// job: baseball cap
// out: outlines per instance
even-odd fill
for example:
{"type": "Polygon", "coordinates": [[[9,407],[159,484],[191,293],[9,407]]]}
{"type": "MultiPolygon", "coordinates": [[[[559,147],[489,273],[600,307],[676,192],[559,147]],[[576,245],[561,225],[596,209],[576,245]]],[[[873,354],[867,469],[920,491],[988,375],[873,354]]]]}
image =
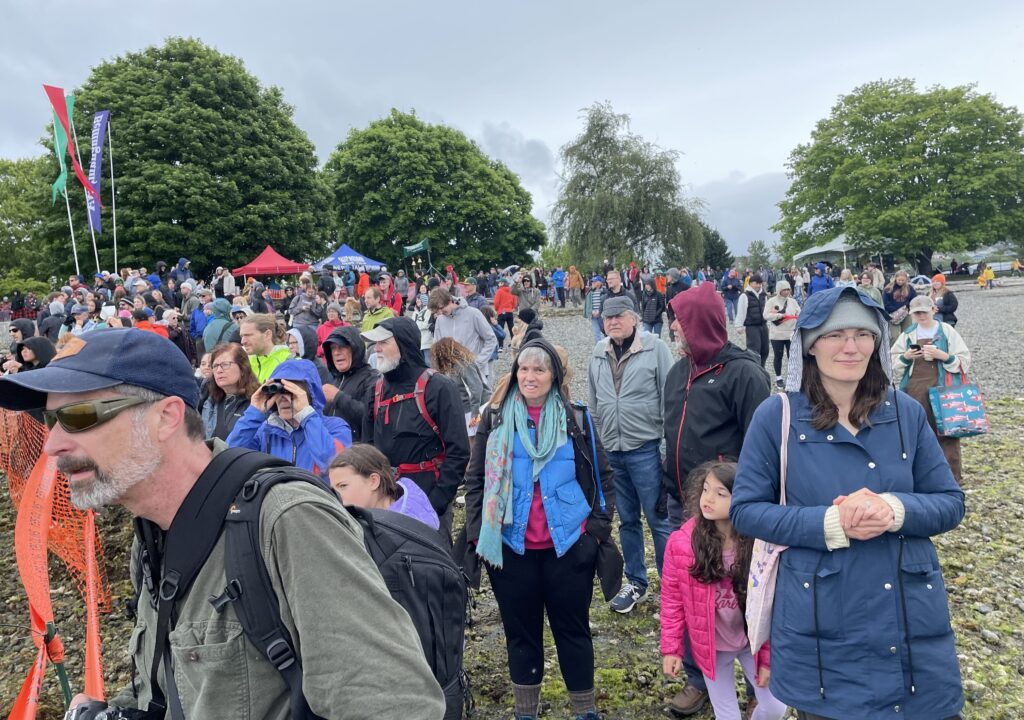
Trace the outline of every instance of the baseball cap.
{"type": "Polygon", "coordinates": [[[930,312],[933,308],[934,304],[932,299],[928,296],[924,295],[916,295],[909,305],[909,310],[911,313],[916,312],[930,312]]]}
{"type": "Polygon", "coordinates": [[[604,283],[604,278],[601,276],[597,275],[592,278],[591,279],[590,283],[597,282],[604,283]]]}
{"type": "Polygon", "coordinates": [[[460,280],[460,284],[464,285],[468,285],[477,286],[477,281],[475,277],[469,276],[460,280]]]}
{"type": "Polygon", "coordinates": [[[126,384],[145,388],[162,395],[179,397],[192,408],[198,407],[198,389],[190,363],[171,341],[154,333],[135,329],[100,329],[87,332],[70,340],[46,367],[0,378],[0,407],[15,410],[45,408],[48,393],[84,393],[126,384]]]}
{"type": "Polygon", "coordinates": [[[384,341],[390,339],[395,336],[390,329],[382,326],[386,320],[369,331],[360,333],[361,335],[367,342],[374,343],[384,341]]]}
{"type": "Polygon", "coordinates": [[[90,311],[86,305],[78,303],[73,305],[70,311],[72,315],[84,313],[88,313],[90,311]]]}

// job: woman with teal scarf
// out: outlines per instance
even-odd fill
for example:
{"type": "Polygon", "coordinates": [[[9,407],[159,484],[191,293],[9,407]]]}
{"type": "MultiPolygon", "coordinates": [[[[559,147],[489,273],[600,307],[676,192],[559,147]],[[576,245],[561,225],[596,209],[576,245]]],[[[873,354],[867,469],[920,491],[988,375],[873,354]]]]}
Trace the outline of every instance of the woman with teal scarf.
{"type": "Polygon", "coordinates": [[[599,545],[609,540],[614,502],[611,470],[598,438],[594,436],[583,414],[569,403],[565,373],[557,349],[541,337],[524,344],[481,419],[466,477],[466,533],[472,551],[484,561],[499,608],[505,633],[517,720],[531,720],[537,717],[544,666],[543,621],[547,613],[574,716],[579,720],[595,720],[594,653],[588,618],[599,545]]]}

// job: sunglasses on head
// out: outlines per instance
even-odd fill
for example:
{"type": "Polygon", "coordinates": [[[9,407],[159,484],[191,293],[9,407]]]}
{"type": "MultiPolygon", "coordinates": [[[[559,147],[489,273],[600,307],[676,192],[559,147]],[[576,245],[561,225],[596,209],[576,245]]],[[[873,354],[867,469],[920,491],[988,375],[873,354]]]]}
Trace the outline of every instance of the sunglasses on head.
{"type": "Polygon", "coordinates": [[[112,419],[125,410],[149,402],[140,398],[129,397],[104,400],[81,401],[69,404],[53,410],[44,410],[43,414],[46,425],[51,431],[58,422],[65,432],[76,433],[91,429],[112,419]]]}

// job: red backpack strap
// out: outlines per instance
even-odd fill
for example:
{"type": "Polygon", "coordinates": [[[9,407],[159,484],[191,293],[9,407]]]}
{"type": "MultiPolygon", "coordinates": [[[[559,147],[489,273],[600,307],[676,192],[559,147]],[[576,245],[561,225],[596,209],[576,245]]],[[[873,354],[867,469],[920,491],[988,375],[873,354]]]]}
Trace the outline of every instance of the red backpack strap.
{"type": "Polygon", "coordinates": [[[379,414],[379,410],[381,405],[384,380],[383,377],[379,377],[375,385],[373,415],[375,422],[379,414]]]}
{"type": "Polygon", "coordinates": [[[438,426],[429,413],[425,401],[425,392],[428,382],[435,372],[432,368],[426,368],[420,375],[417,380],[414,394],[417,406],[422,417],[438,438],[442,445],[442,454],[446,453],[446,447],[444,439],[438,426]]]}

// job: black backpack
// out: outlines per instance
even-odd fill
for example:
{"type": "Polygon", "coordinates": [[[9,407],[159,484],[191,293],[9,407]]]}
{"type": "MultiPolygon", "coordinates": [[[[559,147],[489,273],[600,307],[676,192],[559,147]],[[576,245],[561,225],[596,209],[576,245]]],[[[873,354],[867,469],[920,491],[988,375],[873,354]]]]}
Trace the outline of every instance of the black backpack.
{"type": "MultiPolygon", "coordinates": [[[[136,531],[143,549],[139,556],[139,596],[146,590],[158,612],[155,655],[150,677],[154,698],[148,709],[161,718],[166,707],[174,720],[184,720],[170,661],[169,633],[176,603],[183,599],[223,530],[225,537],[225,589],[221,595],[208,598],[218,612],[232,603],[248,640],[279,670],[289,689],[292,719],[317,720],[302,692],[302,666],[291,637],[280,616],[279,604],[260,549],[259,515],[263,500],[271,488],[280,482],[305,481],[336,498],[317,476],[262,453],[233,447],[218,454],[186,498],[178,515],[193,521],[186,528],[173,523],[165,538],[154,524],[136,519],[136,531]],[[156,674],[161,653],[165,659],[164,696],[156,674]]],[[[460,572],[427,525],[393,512],[349,507],[363,529],[366,548],[381,571],[391,595],[410,614],[433,673],[446,694],[446,720],[461,718],[466,681],[462,666],[463,633],[466,591],[460,572]]]]}
{"type": "Polygon", "coordinates": [[[363,527],[365,547],[380,570],[390,594],[409,614],[417,631],[428,663],[445,696],[446,706],[445,720],[461,719],[464,700],[469,710],[467,687],[468,680],[463,668],[463,657],[467,596],[467,586],[462,572],[453,559],[450,551],[443,547],[438,534],[420,521],[388,510],[350,507],[346,508],[363,527]]]}

